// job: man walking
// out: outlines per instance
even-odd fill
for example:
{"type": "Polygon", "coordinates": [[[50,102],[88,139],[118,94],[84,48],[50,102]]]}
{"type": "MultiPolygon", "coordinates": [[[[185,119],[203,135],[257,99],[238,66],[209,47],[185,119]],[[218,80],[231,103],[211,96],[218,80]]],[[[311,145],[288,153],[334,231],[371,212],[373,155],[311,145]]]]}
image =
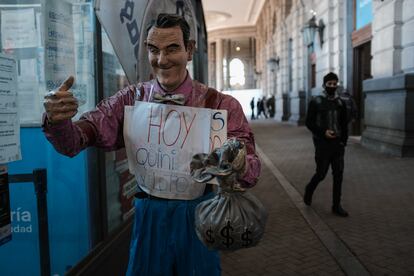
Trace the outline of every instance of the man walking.
{"type": "Polygon", "coordinates": [[[251,112],[251,120],[254,120],[255,119],[254,110],[255,105],[254,102],[254,97],[253,97],[250,102],[251,112]]]}
{"type": "Polygon", "coordinates": [[[312,196],[319,183],[324,179],[330,166],[332,167],[333,181],[333,197],[332,212],[336,215],[343,217],[347,217],[348,213],[343,209],[340,203],[341,197],[341,190],[344,166],[344,152],[348,137],[347,120],[347,112],[345,102],[339,98],[336,92],[338,85],[338,76],[331,72],[323,77],[323,86],[324,90],[323,94],[312,99],[309,105],[306,121],[307,128],[312,132],[315,149],[316,172],[306,187],[304,197],[304,203],[309,206],[312,201],[312,196]]]}

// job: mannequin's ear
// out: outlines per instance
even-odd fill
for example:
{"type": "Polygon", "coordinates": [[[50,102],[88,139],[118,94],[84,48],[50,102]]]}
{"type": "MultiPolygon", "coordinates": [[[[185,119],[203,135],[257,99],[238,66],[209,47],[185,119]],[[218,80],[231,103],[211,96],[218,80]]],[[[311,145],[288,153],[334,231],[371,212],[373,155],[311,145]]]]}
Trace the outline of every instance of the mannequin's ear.
{"type": "Polygon", "coordinates": [[[189,41],[187,45],[187,52],[188,54],[187,61],[191,61],[192,59],[193,54],[195,50],[195,43],[197,43],[193,40],[189,40],[189,41]]]}

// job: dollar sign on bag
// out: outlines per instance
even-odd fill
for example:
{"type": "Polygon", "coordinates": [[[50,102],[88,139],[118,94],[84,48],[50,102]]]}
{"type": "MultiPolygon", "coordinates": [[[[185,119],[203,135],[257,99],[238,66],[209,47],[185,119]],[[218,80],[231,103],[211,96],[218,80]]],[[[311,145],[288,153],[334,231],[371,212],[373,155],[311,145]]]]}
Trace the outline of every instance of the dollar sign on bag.
{"type": "Polygon", "coordinates": [[[208,238],[205,240],[209,243],[212,243],[212,245],[215,241],[212,235],[213,230],[212,232],[211,228],[209,228],[206,232],[206,234],[208,238]]]}
{"type": "Polygon", "coordinates": [[[246,226],[245,231],[242,235],[241,240],[243,241],[242,245],[246,247],[250,245],[252,242],[253,241],[249,238],[249,234],[253,233],[247,229],[249,228],[247,228],[246,226]]]}
{"type": "Polygon", "coordinates": [[[234,243],[234,239],[230,236],[232,234],[229,232],[233,231],[233,229],[230,225],[230,221],[228,221],[226,226],[222,228],[221,232],[220,232],[223,238],[225,238],[225,239],[222,243],[228,248],[234,243]]]}

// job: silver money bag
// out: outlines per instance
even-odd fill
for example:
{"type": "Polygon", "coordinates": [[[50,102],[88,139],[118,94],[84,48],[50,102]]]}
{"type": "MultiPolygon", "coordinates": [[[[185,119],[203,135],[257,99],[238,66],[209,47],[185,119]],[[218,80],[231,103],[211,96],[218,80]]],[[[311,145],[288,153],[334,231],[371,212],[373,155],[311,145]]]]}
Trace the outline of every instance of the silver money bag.
{"type": "Polygon", "coordinates": [[[195,224],[196,232],[200,240],[210,249],[223,250],[234,250],[256,246],[263,236],[268,215],[263,205],[254,195],[240,187],[237,182],[237,177],[244,169],[246,150],[244,144],[234,139],[226,141],[223,146],[215,150],[209,154],[198,154],[194,156],[190,166],[193,179],[197,182],[207,182],[215,177],[219,185],[218,193],[212,198],[204,201],[198,204],[195,210],[195,224]]]}
{"type": "Polygon", "coordinates": [[[196,207],[195,214],[195,222],[196,232],[200,240],[210,249],[223,250],[234,250],[251,247],[257,245],[263,235],[267,218],[266,210],[259,200],[249,192],[227,192],[221,191],[213,198],[202,202],[196,207]]]}

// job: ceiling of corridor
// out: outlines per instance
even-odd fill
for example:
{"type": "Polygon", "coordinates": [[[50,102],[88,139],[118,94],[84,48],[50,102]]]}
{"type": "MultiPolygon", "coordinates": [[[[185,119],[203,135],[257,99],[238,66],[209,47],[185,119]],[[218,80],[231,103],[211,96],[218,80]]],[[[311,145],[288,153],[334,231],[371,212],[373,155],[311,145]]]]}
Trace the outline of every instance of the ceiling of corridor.
{"type": "Polygon", "coordinates": [[[265,1],[266,0],[202,0],[203,7],[205,15],[205,19],[207,27],[207,31],[211,31],[224,28],[240,27],[245,26],[254,26],[256,22],[265,1]]]}

